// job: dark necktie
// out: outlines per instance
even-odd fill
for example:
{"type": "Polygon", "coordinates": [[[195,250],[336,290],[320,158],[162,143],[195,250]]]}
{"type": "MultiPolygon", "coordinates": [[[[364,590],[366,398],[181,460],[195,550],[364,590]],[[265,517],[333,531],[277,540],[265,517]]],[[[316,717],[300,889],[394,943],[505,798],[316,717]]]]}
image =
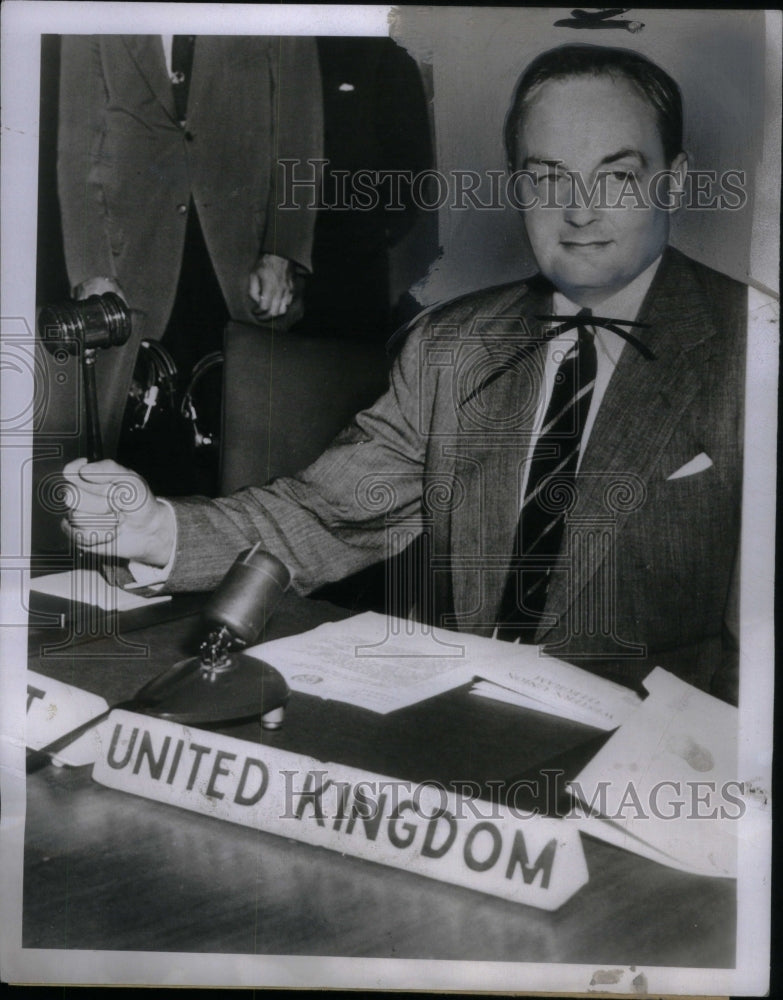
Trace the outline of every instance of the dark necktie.
{"type": "Polygon", "coordinates": [[[176,115],[179,122],[184,125],[186,119],[188,98],[195,42],[195,36],[173,35],[171,63],[172,67],[171,79],[176,115]]]}
{"type": "Polygon", "coordinates": [[[544,609],[552,564],[559,554],[563,536],[566,505],[561,501],[575,480],[583,433],[594,389],[597,366],[596,351],[593,335],[588,326],[592,310],[582,308],[568,328],[577,327],[578,339],[567,351],[556,372],[553,389],[532,457],[524,500],[521,507],[512,557],[512,567],[507,580],[499,614],[497,635],[500,639],[533,642],[544,609]]]}

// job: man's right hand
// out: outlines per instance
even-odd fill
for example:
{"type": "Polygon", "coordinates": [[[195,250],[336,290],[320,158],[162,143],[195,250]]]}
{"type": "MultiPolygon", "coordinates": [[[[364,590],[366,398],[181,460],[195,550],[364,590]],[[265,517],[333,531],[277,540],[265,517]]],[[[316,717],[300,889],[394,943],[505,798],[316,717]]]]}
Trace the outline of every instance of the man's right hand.
{"type": "Polygon", "coordinates": [[[95,276],[85,280],[78,285],[73,290],[73,298],[77,300],[83,300],[94,295],[101,295],[108,292],[112,292],[119,296],[126,305],[128,305],[126,297],[118,281],[115,278],[95,276]]]}
{"type": "Polygon", "coordinates": [[[67,502],[70,510],[61,523],[63,531],[83,550],[99,555],[130,559],[153,566],[167,566],[175,543],[176,525],[172,509],[153,495],[143,477],[109,459],[91,463],[84,458],[79,458],[65,466],[63,473],[67,486],[67,502]]]}

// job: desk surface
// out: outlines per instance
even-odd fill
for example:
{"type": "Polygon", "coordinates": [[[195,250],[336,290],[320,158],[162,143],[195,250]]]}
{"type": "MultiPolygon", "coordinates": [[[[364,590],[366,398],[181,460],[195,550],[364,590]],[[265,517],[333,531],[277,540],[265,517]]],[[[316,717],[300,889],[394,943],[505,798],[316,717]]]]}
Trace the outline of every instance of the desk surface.
{"type": "MultiPolygon", "coordinates": [[[[736,925],[736,887],[733,881],[682,874],[588,837],[583,838],[590,882],[556,912],[548,913],[124,794],[92,782],[89,768],[48,768],[28,777],[24,889],[23,947],[513,961],[705,967],[733,967],[736,925]]],[[[507,779],[558,763],[575,770],[596,750],[596,730],[470,696],[464,688],[386,716],[293,693],[281,732],[264,735],[264,743],[416,781],[507,779]]],[[[199,634],[198,617],[173,617],[194,607],[184,602],[164,613],[170,619],[128,631],[68,647],[57,632],[42,630],[31,637],[30,668],[103,695],[110,703],[127,697],[166,667],[195,651],[199,634]]],[[[329,604],[288,597],[272,621],[267,638],[290,634],[346,615],[329,604]]],[[[261,729],[255,723],[231,727],[230,734],[259,742],[261,729]]]]}

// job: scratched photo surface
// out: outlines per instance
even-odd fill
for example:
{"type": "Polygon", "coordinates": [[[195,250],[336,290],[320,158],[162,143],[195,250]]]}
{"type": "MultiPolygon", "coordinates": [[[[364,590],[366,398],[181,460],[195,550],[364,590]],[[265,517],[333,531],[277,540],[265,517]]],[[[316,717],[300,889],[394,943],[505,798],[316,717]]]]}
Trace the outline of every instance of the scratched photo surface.
{"type": "Polygon", "coordinates": [[[9,142],[4,149],[2,362],[3,698],[0,714],[4,815],[2,973],[16,983],[764,995],[768,985],[780,161],[780,13],[760,11],[436,7],[312,7],[43,4],[10,8],[2,39],[9,142]]]}

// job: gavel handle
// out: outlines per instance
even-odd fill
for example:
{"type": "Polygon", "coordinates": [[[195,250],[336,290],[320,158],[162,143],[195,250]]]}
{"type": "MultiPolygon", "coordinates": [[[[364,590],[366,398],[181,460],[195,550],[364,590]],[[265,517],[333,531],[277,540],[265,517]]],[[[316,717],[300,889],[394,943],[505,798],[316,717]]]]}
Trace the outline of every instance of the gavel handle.
{"type": "Polygon", "coordinates": [[[87,448],[87,457],[90,462],[103,460],[103,451],[98,408],[97,389],[95,377],[95,371],[96,349],[86,348],[83,351],[82,362],[84,405],[86,424],[87,448]]]}

